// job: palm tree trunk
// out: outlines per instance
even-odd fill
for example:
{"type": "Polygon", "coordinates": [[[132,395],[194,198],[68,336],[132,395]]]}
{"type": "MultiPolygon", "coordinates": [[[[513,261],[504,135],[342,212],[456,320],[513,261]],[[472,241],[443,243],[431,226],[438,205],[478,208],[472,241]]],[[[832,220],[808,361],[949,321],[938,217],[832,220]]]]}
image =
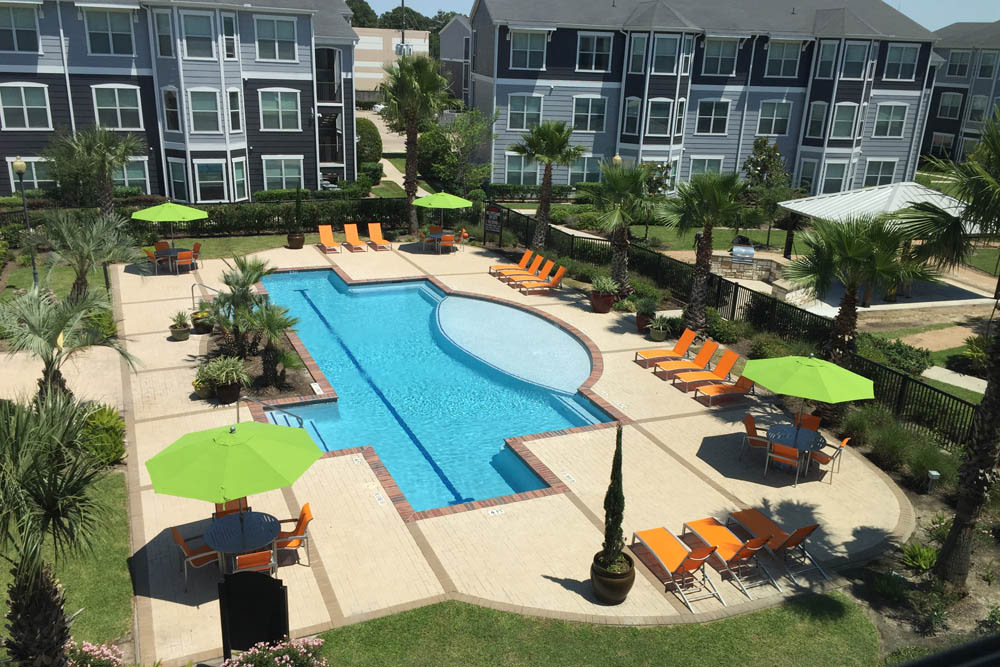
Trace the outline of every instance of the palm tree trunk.
{"type": "Polygon", "coordinates": [[[830,337],[827,342],[825,351],[827,359],[835,363],[840,364],[846,359],[847,355],[856,350],[855,338],[857,323],[857,286],[845,286],[845,292],[840,302],[838,313],[833,322],[830,337]]]}
{"type": "Polygon", "coordinates": [[[543,172],[543,178],[541,188],[539,195],[539,206],[536,215],[536,224],[532,243],[532,247],[538,250],[544,249],[547,236],[552,189],[552,162],[546,162],[543,172]]]}
{"type": "Polygon", "coordinates": [[[705,222],[696,252],[696,260],[692,276],[692,283],[688,306],[685,312],[685,326],[695,331],[700,332],[704,331],[706,324],[705,311],[707,299],[708,276],[710,272],[712,252],[712,234],[713,226],[712,222],[705,222]]]}
{"type": "Polygon", "coordinates": [[[70,300],[76,300],[84,297],[88,293],[89,287],[87,276],[85,272],[81,272],[76,274],[69,296],[70,300]]]}
{"type": "Polygon", "coordinates": [[[966,445],[964,462],[959,470],[956,511],[951,528],[939,554],[934,572],[938,578],[961,589],[965,588],[967,577],[970,569],[972,545],[977,521],[989,500],[991,488],[996,481],[996,469],[1000,460],[1000,336],[994,336],[990,345],[987,368],[987,384],[982,401],[974,413],[970,438],[966,445]]]}
{"type": "Polygon", "coordinates": [[[113,195],[114,187],[113,181],[109,173],[98,179],[98,203],[101,214],[112,214],[114,209],[113,195]]]}
{"type": "Polygon", "coordinates": [[[278,350],[273,344],[269,343],[261,350],[262,374],[262,380],[265,386],[277,386],[278,374],[278,350]]]}
{"type": "Polygon", "coordinates": [[[405,141],[406,155],[404,181],[404,188],[407,200],[407,207],[410,224],[410,233],[416,235],[419,229],[416,209],[413,204],[417,191],[417,165],[418,149],[417,145],[418,129],[416,118],[411,116],[407,121],[407,128],[405,141]]]}
{"type": "Polygon", "coordinates": [[[613,231],[611,238],[612,251],[611,276],[619,285],[619,295],[626,296],[632,293],[632,289],[629,283],[628,264],[628,251],[629,247],[628,228],[623,226],[613,231]]]}
{"type": "Polygon", "coordinates": [[[67,385],[65,379],[60,370],[53,362],[46,362],[43,368],[43,376],[38,380],[39,396],[43,398],[53,391],[64,393],[67,396],[73,396],[67,385]]]}
{"type": "Polygon", "coordinates": [[[795,231],[793,226],[787,230],[784,248],[783,255],[786,259],[791,259],[795,231]]]}

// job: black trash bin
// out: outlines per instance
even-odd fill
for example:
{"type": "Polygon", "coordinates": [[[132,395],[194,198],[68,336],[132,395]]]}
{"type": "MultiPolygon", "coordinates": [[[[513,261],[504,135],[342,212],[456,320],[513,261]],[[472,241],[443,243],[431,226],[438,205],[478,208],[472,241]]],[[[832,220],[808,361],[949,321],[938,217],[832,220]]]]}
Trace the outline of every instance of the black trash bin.
{"type": "Polygon", "coordinates": [[[232,650],[247,650],[257,643],[280,641],[289,636],[287,589],[280,580],[263,573],[253,571],[227,575],[218,584],[224,656],[230,659],[232,650]]]}

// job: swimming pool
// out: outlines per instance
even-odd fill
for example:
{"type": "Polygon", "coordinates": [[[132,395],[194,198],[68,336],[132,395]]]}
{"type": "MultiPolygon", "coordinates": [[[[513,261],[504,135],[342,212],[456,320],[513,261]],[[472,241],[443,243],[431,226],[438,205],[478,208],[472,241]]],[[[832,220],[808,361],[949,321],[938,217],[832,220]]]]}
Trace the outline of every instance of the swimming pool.
{"type": "MultiPolygon", "coordinates": [[[[544,488],[547,484],[503,442],[506,438],[608,421],[610,417],[582,396],[559,389],[590,373],[590,357],[579,341],[540,318],[509,307],[442,293],[426,280],[349,286],[331,270],[274,274],[263,279],[272,301],[288,308],[299,320],[296,332],[337,393],[339,400],[292,407],[290,411],[306,420],[306,427],[318,446],[328,451],[371,445],[415,511],[544,488]],[[537,346],[544,348],[547,366],[532,357],[537,346]],[[467,320],[477,317],[482,333],[477,336],[467,320]],[[508,346],[496,352],[500,340],[508,346]]],[[[286,424],[284,413],[273,411],[267,417],[275,423],[286,424]]]]}

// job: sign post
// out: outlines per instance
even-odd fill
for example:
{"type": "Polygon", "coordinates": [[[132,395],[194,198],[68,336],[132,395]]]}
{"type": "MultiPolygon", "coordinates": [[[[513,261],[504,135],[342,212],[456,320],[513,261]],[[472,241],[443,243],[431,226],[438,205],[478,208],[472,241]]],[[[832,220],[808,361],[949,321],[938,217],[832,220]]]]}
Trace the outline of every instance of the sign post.
{"type": "Polygon", "coordinates": [[[488,234],[494,233],[498,235],[498,245],[502,244],[502,227],[503,227],[500,207],[494,203],[490,203],[485,210],[484,217],[484,231],[483,244],[486,245],[488,234]]]}

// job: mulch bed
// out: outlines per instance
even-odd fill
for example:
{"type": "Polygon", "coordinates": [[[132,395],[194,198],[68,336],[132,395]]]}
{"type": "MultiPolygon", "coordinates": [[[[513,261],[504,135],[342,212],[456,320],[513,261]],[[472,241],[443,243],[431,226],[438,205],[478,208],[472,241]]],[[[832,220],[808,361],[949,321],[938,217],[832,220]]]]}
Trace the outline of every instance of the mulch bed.
{"type": "MultiPolygon", "coordinates": [[[[244,367],[252,379],[252,384],[249,390],[254,398],[265,399],[273,399],[304,396],[311,396],[313,392],[310,385],[314,381],[310,373],[304,368],[293,370],[287,370],[285,374],[285,382],[281,387],[262,386],[262,363],[259,355],[253,355],[244,360],[244,367]]],[[[218,336],[212,335],[210,339],[206,358],[212,358],[220,354],[218,336]]],[[[293,348],[287,338],[282,338],[282,347],[295,353],[293,348]]]]}

